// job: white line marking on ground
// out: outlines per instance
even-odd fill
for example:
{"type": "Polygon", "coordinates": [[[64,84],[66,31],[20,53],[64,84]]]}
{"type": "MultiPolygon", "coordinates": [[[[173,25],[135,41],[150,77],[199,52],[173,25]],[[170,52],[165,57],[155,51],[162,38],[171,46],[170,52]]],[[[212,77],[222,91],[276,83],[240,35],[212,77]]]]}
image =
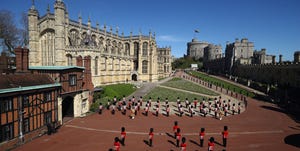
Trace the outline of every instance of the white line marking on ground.
{"type": "MultiPolygon", "coordinates": [[[[268,134],[283,133],[283,131],[281,130],[276,130],[278,131],[272,130],[274,131],[270,130],[271,131],[258,131],[246,132],[230,132],[231,135],[243,135],[260,134],[268,134]]],[[[68,127],[80,129],[92,131],[104,132],[113,133],[120,133],[120,131],[112,130],[107,130],[91,128],[78,126],[72,125],[66,125],[66,127],[68,127]]],[[[128,131],[125,133],[129,134],[144,135],[148,135],[148,133],[142,132],[132,132],[128,131]]],[[[191,136],[196,136],[200,134],[198,133],[182,133],[182,135],[191,136]]],[[[221,135],[221,132],[217,132],[219,133],[205,133],[208,135],[221,135]]],[[[155,135],[166,135],[166,132],[157,132],[159,133],[155,133],[155,135]]],[[[173,132],[172,133],[173,135],[173,132]]]]}

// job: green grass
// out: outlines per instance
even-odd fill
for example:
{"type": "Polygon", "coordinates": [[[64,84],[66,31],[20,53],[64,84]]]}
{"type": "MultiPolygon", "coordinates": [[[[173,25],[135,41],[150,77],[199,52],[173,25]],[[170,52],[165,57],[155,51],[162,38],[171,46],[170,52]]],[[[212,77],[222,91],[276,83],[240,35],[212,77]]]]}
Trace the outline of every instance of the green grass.
{"type": "Polygon", "coordinates": [[[143,96],[144,100],[148,100],[150,96],[152,99],[152,101],[156,101],[158,97],[159,97],[161,101],[165,101],[166,98],[168,98],[169,102],[174,102],[178,99],[176,98],[179,97],[181,101],[184,101],[186,97],[190,101],[191,101],[195,98],[196,98],[200,101],[202,101],[204,97],[205,101],[206,100],[209,98],[198,95],[193,94],[185,92],[178,91],[165,88],[159,87],[157,87],[155,88],[145,96],[144,97],[143,96]]]}
{"type": "Polygon", "coordinates": [[[194,76],[195,76],[207,82],[209,82],[215,85],[222,86],[222,87],[231,91],[237,92],[241,94],[246,95],[248,94],[249,97],[254,97],[255,95],[255,94],[249,91],[238,86],[234,85],[230,83],[213,77],[209,76],[209,75],[194,71],[191,71],[187,73],[194,76]]]}
{"type": "Polygon", "coordinates": [[[108,100],[112,100],[114,97],[115,95],[117,98],[121,98],[124,96],[122,95],[128,96],[133,93],[136,89],[136,88],[134,85],[130,84],[116,84],[112,85],[108,85],[103,87],[103,91],[101,92],[95,92],[94,95],[94,102],[91,106],[90,110],[95,112],[99,105],[99,103],[103,103],[101,104],[106,105],[108,101],[108,100]]]}
{"type": "Polygon", "coordinates": [[[218,93],[216,93],[212,91],[202,87],[196,84],[195,84],[192,82],[179,78],[174,78],[162,84],[164,86],[166,86],[174,88],[181,89],[193,92],[205,94],[214,96],[218,96],[218,93]]]}

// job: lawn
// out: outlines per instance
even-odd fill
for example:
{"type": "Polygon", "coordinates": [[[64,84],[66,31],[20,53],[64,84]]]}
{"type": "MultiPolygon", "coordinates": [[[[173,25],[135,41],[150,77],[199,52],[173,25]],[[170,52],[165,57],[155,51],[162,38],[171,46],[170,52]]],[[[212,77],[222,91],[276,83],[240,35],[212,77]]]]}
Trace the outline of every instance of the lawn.
{"type": "Polygon", "coordinates": [[[162,84],[164,86],[166,86],[174,88],[181,89],[193,92],[205,94],[214,96],[218,96],[219,94],[207,89],[200,86],[189,81],[179,78],[174,78],[162,84]]]}
{"type": "Polygon", "coordinates": [[[159,87],[157,87],[155,88],[145,96],[143,97],[145,101],[149,100],[149,97],[153,98],[152,99],[152,101],[157,101],[158,96],[159,97],[161,101],[165,101],[165,100],[167,97],[170,102],[173,102],[177,100],[177,97],[179,97],[181,101],[184,101],[187,97],[189,101],[195,100],[193,99],[196,98],[200,101],[202,101],[204,97],[205,101],[206,100],[209,98],[198,95],[193,94],[185,92],[178,91],[165,88],[159,87]]]}
{"type": "Polygon", "coordinates": [[[207,82],[209,82],[215,85],[222,86],[222,87],[231,91],[237,92],[241,94],[246,95],[248,94],[249,97],[254,97],[255,95],[255,94],[247,90],[235,85],[225,81],[212,77],[206,74],[204,74],[200,72],[192,71],[188,71],[190,72],[186,72],[189,74],[197,77],[207,82]]]}
{"type": "Polygon", "coordinates": [[[93,111],[95,111],[98,107],[100,102],[101,103],[104,105],[107,104],[108,99],[109,100],[112,100],[114,97],[115,95],[117,98],[121,98],[124,96],[122,95],[128,96],[133,93],[136,89],[136,88],[134,85],[130,84],[115,84],[113,85],[108,85],[103,87],[103,91],[99,92],[95,92],[94,95],[94,102],[91,106],[90,110],[93,111]]]}

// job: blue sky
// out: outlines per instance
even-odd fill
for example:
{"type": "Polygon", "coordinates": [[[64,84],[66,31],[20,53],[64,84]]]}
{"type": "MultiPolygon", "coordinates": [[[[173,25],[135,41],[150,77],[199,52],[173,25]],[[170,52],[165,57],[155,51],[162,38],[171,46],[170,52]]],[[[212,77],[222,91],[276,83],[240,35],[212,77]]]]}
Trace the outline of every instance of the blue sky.
{"type": "MultiPolygon", "coordinates": [[[[190,41],[195,35],[199,40],[222,45],[223,53],[227,41],[232,42],[237,38],[245,38],[254,43],[256,49],[266,48],[268,54],[275,55],[278,60],[278,54],[282,54],[284,60],[293,60],[294,51],[300,50],[300,0],[152,0],[148,1],[140,0],[64,0],[71,19],[77,20],[80,13],[85,24],[90,16],[93,26],[95,26],[97,21],[102,27],[105,24],[114,28],[119,27],[120,32],[124,31],[125,35],[129,35],[130,31],[137,35],[140,31],[144,34],[148,34],[150,30],[156,33],[157,44],[162,47],[167,46],[171,46],[172,50],[172,55],[176,57],[182,57],[186,52],[187,47],[186,43],[190,41]],[[200,33],[194,34],[194,29],[199,29],[200,33]]],[[[32,0],[2,0],[0,9],[6,9],[12,11],[17,19],[15,23],[19,23],[20,14],[28,10],[32,4],[32,0]]],[[[49,3],[51,12],[53,12],[53,8],[54,0],[35,0],[35,5],[41,15],[44,15],[49,3]]]]}

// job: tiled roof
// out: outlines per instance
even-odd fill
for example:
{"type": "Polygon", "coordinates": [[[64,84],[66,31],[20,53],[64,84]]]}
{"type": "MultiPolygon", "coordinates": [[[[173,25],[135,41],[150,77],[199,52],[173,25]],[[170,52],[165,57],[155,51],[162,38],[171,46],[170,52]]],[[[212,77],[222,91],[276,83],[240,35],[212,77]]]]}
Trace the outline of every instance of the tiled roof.
{"type": "Polygon", "coordinates": [[[11,74],[13,75],[0,75],[0,89],[5,89],[22,87],[33,86],[50,84],[54,84],[55,82],[47,75],[29,74],[19,74],[21,75],[15,74],[17,75],[11,74]]]}
{"type": "Polygon", "coordinates": [[[77,69],[85,69],[84,67],[76,66],[31,66],[30,65],[29,70],[61,70],[72,69],[76,68],[77,69]]]}
{"type": "Polygon", "coordinates": [[[7,93],[9,93],[21,91],[26,91],[30,90],[41,89],[55,87],[61,86],[61,84],[59,83],[55,83],[53,84],[48,84],[42,85],[30,86],[22,87],[12,88],[4,89],[0,89],[0,94],[7,93]]]}

